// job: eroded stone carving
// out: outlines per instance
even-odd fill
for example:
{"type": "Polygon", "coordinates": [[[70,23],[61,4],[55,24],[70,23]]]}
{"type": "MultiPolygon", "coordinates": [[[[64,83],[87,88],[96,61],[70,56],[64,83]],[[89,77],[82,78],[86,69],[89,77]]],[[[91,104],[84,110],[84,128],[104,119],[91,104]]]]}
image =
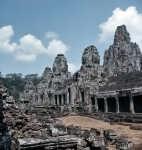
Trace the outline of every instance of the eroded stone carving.
{"type": "Polygon", "coordinates": [[[141,52],[139,47],[137,44],[130,41],[130,36],[127,30],[125,25],[121,25],[123,26],[118,26],[116,30],[114,38],[114,42],[113,45],[110,46],[108,50],[105,51],[104,56],[104,63],[103,65],[105,70],[110,76],[114,75],[118,75],[124,73],[128,73],[134,71],[140,71],[141,69],[141,52]]]}

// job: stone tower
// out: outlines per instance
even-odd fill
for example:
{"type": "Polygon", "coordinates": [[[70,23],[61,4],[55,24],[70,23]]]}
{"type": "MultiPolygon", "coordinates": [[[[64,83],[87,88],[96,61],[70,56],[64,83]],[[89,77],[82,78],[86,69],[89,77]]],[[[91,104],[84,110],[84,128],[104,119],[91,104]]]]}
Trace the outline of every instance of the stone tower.
{"type": "Polygon", "coordinates": [[[104,65],[103,63],[104,69],[110,76],[115,75],[132,72],[133,71],[140,71],[141,67],[141,52],[138,45],[135,43],[131,42],[130,35],[127,30],[125,25],[120,25],[122,26],[118,26],[115,32],[114,41],[113,45],[110,46],[108,50],[105,51],[104,56],[104,65]]]}
{"type": "Polygon", "coordinates": [[[61,78],[66,78],[68,74],[68,68],[67,61],[66,57],[62,54],[58,54],[55,59],[53,65],[53,72],[54,76],[63,77],[61,78]]]}

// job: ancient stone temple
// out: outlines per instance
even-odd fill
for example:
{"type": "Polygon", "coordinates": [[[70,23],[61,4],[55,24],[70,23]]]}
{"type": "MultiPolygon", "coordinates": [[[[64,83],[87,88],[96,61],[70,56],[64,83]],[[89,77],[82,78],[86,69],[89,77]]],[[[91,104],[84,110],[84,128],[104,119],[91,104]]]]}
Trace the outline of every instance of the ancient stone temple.
{"type": "Polygon", "coordinates": [[[82,64],[79,70],[72,75],[68,71],[67,60],[63,54],[58,54],[55,59],[53,64],[53,68],[46,67],[43,73],[41,82],[35,87],[31,81],[28,81],[23,92],[20,98],[19,108],[26,109],[30,112],[47,112],[51,108],[58,110],[63,113],[67,112],[70,113],[78,113],[80,114],[85,113],[90,114],[93,112],[101,112],[106,113],[111,112],[116,114],[121,112],[126,113],[142,113],[141,104],[142,106],[142,82],[141,75],[142,77],[141,67],[142,69],[141,62],[141,51],[136,43],[131,42],[130,37],[125,25],[117,27],[114,37],[114,42],[104,54],[104,64],[100,66],[100,58],[99,53],[96,47],[92,45],[87,47],[84,51],[82,57],[82,64]]]}

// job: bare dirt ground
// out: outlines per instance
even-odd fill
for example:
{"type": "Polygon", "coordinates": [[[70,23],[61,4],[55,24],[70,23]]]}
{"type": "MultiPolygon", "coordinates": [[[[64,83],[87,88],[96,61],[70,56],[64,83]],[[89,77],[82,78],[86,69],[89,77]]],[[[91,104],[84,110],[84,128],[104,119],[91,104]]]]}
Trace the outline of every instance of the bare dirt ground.
{"type": "MultiPolygon", "coordinates": [[[[65,125],[69,125],[73,124],[75,126],[80,126],[84,129],[96,128],[102,130],[107,129],[111,129],[115,131],[118,135],[118,136],[122,136],[123,135],[127,136],[133,141],[134,145],[142,144],[142,131],[138,130],[134,130],[130,129],[130,126],[118,125],[119,124],[111,125],[110,124],[110,123],[94,119],[82,116],[68,116],[66,117],[60,118],[58,119],[62,120],[65,125]]],[[[115,148],[116,147],[112,146],[108,149],[111,150],[115,150],[115,148]]]]}

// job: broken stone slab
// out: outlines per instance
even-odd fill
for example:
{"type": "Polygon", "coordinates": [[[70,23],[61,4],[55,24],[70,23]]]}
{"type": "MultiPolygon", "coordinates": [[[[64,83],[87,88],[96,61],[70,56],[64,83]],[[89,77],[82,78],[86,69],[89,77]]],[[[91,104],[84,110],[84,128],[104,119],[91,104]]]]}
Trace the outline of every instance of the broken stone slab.
{"type": "Polygon", "coordinates": [[[120,149],[121,150],[127,150],[131,149],[134,145],[133,143],[128,137],[122,136],[123,137],[119,137],[116,141],[116,148],[120,149]]]}
{"type": "Polygon", "coordinates": [[[110,141],[115,140],[118,138],[116,133],[114,133],[116,132],[110,129],[108,129],[104,130],[104,134],[103,132],[105,138],[108,140],[112,140],[110,141]]]}
{"type": "Polygon", "coordinates": [[[54,124],[51,124],[50,127],[50,132],[52,136],[60,136],[67,135],[67,130],[66,126],[62,124],[56,124],[58,123],[54,124]]]}
{"type": "Polygon", "coordinates": [[[18,150],[25,150],[37,148],[41,148],[48,149],[46,150],[53,148],[51,149],[56,148],[65,148],[78,146],[77,145],[78,140],[76,136],[68,135],[65,136],[54,137],[50,137],[50,138],[44,140],[40,139],[29,138],[17,139],[18,146],[18,150]]]}
{"type": "Polygon", "coordinates": [[[85,148],[80,146],[77,146],[77,150],[90,150],[90,148],[88,147],[85,148]]]}
{"type": "Polygon", "coordinates": [[[75,134],[77,137],[81,137],[82,132],[81,127],[82,126],[75,126],[74,129],[75,134]]]}
{"type": "Polygon", "coordinates": [[[92,142],[92,147],[101,147],[99,148],[103,147],[106,147],[105,140],[103,137],[94,137],[93,141],[92,142]]]}
{"type": "Polygon", "coordinates": [[[67,128],[67,134],[72,135],[74,135],[75,134],[74,127],[73,125],[68,125],[67,128]]]}
{"type": "Polygon", "coordinates": [[[85,138],[78,138],[78,144],[77,145],[82,147],[86,147],[87,146],[87,142],[83,139],[85,138]]]}
{"type": "Polygon", "coordinates": [[[83,133],[82,136],[84,139],[88,139],[90,135],[90,131],[86,129],[83,133]]]}

